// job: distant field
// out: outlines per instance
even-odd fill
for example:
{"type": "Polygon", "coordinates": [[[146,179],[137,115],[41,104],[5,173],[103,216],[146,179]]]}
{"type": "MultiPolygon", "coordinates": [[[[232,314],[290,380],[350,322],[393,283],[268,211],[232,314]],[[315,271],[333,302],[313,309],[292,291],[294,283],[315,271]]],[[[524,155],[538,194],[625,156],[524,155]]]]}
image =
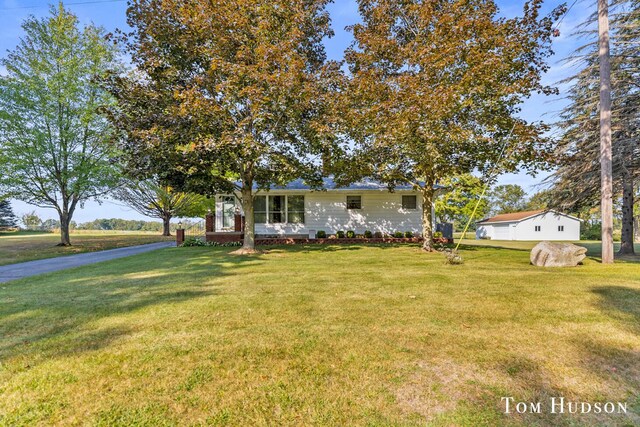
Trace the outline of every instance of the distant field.
{"type": "Polygon", "coordinates": [[[60,236],[54,233],[28,232],[0,233],[0,265],[4,265],[21,262],[79,253],[90,252],[169,240],[174,239],[161,236],[156,232],[94,231],[84,230],[74,232],[71,236],[72,247],[62,247],[56,246],[60,240],[60,236]]]}

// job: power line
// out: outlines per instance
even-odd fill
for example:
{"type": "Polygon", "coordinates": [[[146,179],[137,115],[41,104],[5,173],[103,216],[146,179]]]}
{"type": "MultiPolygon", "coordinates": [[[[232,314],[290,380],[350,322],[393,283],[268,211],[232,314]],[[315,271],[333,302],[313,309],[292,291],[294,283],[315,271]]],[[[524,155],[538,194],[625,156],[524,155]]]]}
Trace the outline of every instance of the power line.
{"type": "MultiPolygon", "coordinates": [[[[63,2],[63,5],[66,6],[78,5],[97,4],[107,3],[124,2],[128,0],[88,0],[90,1],[75,2],[67,3],[63,2]]],[[[28,9],[32,9],[47,8],[51,5],[41,5],[37,6],[21,6],[17,7],[5,8],[0,9],[0,11],[21,10],[28,9]]]]}

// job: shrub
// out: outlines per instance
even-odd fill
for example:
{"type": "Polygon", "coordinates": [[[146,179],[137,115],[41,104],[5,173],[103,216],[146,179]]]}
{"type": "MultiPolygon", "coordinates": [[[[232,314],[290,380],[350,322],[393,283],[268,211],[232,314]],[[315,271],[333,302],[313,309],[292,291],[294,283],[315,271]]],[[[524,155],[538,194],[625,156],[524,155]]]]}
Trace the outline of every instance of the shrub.
{"type": "Polygon", "coordinates": [[[316,238],[321,239],[325,239],[327,236],[326,232],[323,230],[318,230],[316,233],[316,238]]]}
{"type": "Polygon", "coordinates": [[[443,233],[438,231],[434,233],[433,232],[433,237],[434,239],[438,239],[443,237],[443,233]]]}
{"type": "Polygon", "coordinates": [[[463,264],[464,262],[463,258],[454,250],[449,249],[445,249],[444,252],[445,258],[445,262],[446,264],[457,265],[463,264]]]}
{"type": "Polygon", "coordinates": [[[351,239],[356,237],[354,236],[356,236],[355,231],[351,230],[348,230],[346,233],[346,237],[351,239]]]}
{"type": "Polygon", "coordinates": [[[383,233],[379,231],[377,231],[372,235],[376,238],[383,238],[383,233]]]}
{"type": "Polygon", "coordinates": [[[404,233],[404,237],[407,238],[413,238],[414,236],[413,232],[409,231],[408,231],[404,233]]]}
{"type": "Polygon", "coordinates": [[[186,247],[205,246],[205,242],[203,240],[194,238],[187,238],[185,240],[181,246],[186,247]]]}
{"type": "Polygon", "coordinates": [[[201,239],[193,238],[187,238],[180,247],[198,247],[196,246],[203,247],[233,247],[242,246],[242,242],[238,241],[228,242],[222,243],[211,241],[213,242],[206,242],[201,239]]]}
{"type": "Polygon", "coordinates": [[[367,238],[371,238],[373,237],[373,233],[369,230],[366,230],[364,233],[364,237],[367,238]]]}
{"type": "Polygon", "coordinates": [[[403,232],[397,231],[393,234],[393,237],[398,238],[403,238],[404,236],[403,232]]]}
{"type": "Polygon", "coordinates": [[[337,238],[344,238],[345,236],[345,235],[344,231],[337,231],[336,234],[337,238]]]}

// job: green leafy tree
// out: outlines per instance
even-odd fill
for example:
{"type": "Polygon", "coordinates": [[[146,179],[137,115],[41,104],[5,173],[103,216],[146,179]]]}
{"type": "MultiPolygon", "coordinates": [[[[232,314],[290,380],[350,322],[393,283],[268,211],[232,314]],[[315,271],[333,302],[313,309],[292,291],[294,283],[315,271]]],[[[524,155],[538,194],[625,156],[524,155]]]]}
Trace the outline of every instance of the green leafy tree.
{"type": "Polygon", "coordinates": [[[57,220],[53,219],[49,219],[44,221],[43,221],[41,225],[41,228],[45,230],[52,230],[59,229],[60,227],[60,222],[57,220]]]}
{"type": "Polygon", "coordinates": [[[7,200],[0,200],[0,229],[12,228],[16,227],[17,223],[17,218],[14,213],[11,206],[10,202],[7,200]]]}
{"type": "Polygon", "coordinates": [[[551,54],[551,41],[554,23],[564,9],[559,7],[546,17],[540,17],[541,0],[526,2],[523,16],[510,19],[501,17],[494,0],[436,0],[432,1],[360,0],[358,5],[363,22],[352,27],[355,42],[345,55],[352,75],[342,115],[356,144],[355,157],[358,161],[342,174],[341,180],[354,180],[360,175],[374,176],[392,187],[401,183],[413,185],[422,194],[424,250],[433,250],[432,229],[429,210],[434,198],[434,185],[449,176],[492,169],[496,172],[512,171],[522,167],[533,168],[546,162],[551,146],[542,135],[547,127],[540,123],[529,123],[518,117],[519,106],[526,97],[535,92],[548,94],[557,92],[541,82],[542,73],[548,69],[546,61],[551,54]]]}
{"type": "Polygon", "coordinates": [[[498,185],[491,190],[489,197],[491,212],[493,215],[514,212],[524,211],[527,206],[526,192],[518,184],[509,184],[505,185],[498,185]]]}
{"type": "Polygon", "coordinates": [[[529,198],[526,203],[524,210],[530,211],[535,210],[544,210],[549,209],[552,203],[552,195],[550,190],[544,190],[536,193],[529,198]]]}
{"type": "Polygon", "coordinates": [[[27,230],[35,230],[40,228],[43,222],[41,218],[37,214],[34,210],[30,212],[26,213],[21,216],[21,220],[23,224],[27,230]]]}
{"type": "Polygon", "coordinates": [[[164,182],[181,191],[210,195],[219,192],[233,192],[240,197],[246,221],[243,252],[254,252],[254,196],[256,187],[266,188],[275,183],[283,183],[302,176],[312,187],[322,185],[320,159],[333,141],[334,130],[328,123],[335,85],[339,84],[341,74],[337,63],[327,62],[322,40],[332,35],[325,0],[285,1],[225,0],[191,1],[133,0],[128,10],[128,23],[133,32],[120,37],[138,70],[131,76],[113,76],[103,83],[117,99],[117,106],[107,112],[120,131],[120,144],[128,170],[143,178],[154,174],[164,182]]]}
{"type": "Polygon", "coordinates": [[[196,213],[196,209],[202,206],[202,202],[203,196],[175,191],[171,187],[163,185],[155,180],[138,181],[126,180],[122,186],[115,191],[115,197],[123,202],[141,214],[149,217],[162,219],[163,225],[163,236],[170,236],[171,219],[174,217],[187,216],[191,214],[196,213]]]}
{"type": "Polygon", "coordinates": [[[485,185],[481,179],[470,174],[464,174],[459,176],[445,178],[440,184],[450,189],[437,198],[435,205],[436,214],[442,222],[453,222],[456,229],[460,229],[466,225],[475,209],[478,205],[474,218],[483,218],[489,213],[489,205],[487,199],[481,197],[485,185]]]}
{"type": "Polygon", "coordinates": [[[80,29],[77,18],[60,4],[57,8],[51,7],[51,16],[41,19],[30,17],[22,25],[25,34],[16,49],[0,62],[6,69],[6,75],[0,77],[0,163],[3,169],[0,186],[9,189],[12,197],[42,207],[55,209],[59,215],[62,245],[70,245],[69,224],[77,207],[87,200],[97,198],[108,192],[114,184],[115,167],[109,162],[110,150],[107,144],[111,131],[107,121],[97,113],[98,107],[111,101],[109,96],[93,82],[93,78],[117,66],[115,48],[105,40],[103,31],[91,25],[80,29]]]}

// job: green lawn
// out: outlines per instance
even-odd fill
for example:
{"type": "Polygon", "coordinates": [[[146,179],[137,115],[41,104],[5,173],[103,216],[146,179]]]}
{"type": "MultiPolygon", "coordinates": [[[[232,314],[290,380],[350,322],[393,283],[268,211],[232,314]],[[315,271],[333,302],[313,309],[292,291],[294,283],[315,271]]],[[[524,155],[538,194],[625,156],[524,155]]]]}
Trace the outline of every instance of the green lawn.
{"type": "Polygon", "coordinates": [[[588,258],[582,267],[567,269],[541,269],[529,266],[527,251],[466,246],[464,266],[445,265],[441,254],[423,254],[415,247],[342,246],[270,248],[267,253],[247,258],[227,254],[233,248],[172,248],[96,265],[0,285],[0,425],[312,425],[604,425],[638,425],[640,421],[640,267],[633,262],[602,266],[588,258]],[[503,415],[502,395],[528,401],[545,400],[554,395],[581,401],[620,401],[628,403],[628,415],[503,415]]]}
{"type": "Polygon", "coordinates": [[[62,247],[56,246],[60,241],[60,236],[54,233],[26,232],[0,233],[0,265],[8,264],[86,252],[90,252],[162,241],[175,239],[161,236],[157,233],[131,232],[123,232],[113,231],[107,232],[92,231],[88,232],[76,232],[71,235],[72,247],[62,247]]]}
{"type": "MultiPolygon", "coordinates": [[[[489,247],[513,249],[530,251],[539,241],[525,241],[487,240],[463,239],[462,244],[470,246],[482,246],[489,247]]],[[[592,240],[569,242],[571,243],[585,247],[588,249],[587,256],[594,260],[600,260],[601,254],[601,242],[592,240]]],[[[640,262],[640,243],[636,243],[635,246],[636,257],[630,257],[626,256],[621,258],[621,261],[625,261],[640,262]]],[[[614,245],[614,249],[616,253],[620,248],[620,243],[616,242],[614,245]]]]}

